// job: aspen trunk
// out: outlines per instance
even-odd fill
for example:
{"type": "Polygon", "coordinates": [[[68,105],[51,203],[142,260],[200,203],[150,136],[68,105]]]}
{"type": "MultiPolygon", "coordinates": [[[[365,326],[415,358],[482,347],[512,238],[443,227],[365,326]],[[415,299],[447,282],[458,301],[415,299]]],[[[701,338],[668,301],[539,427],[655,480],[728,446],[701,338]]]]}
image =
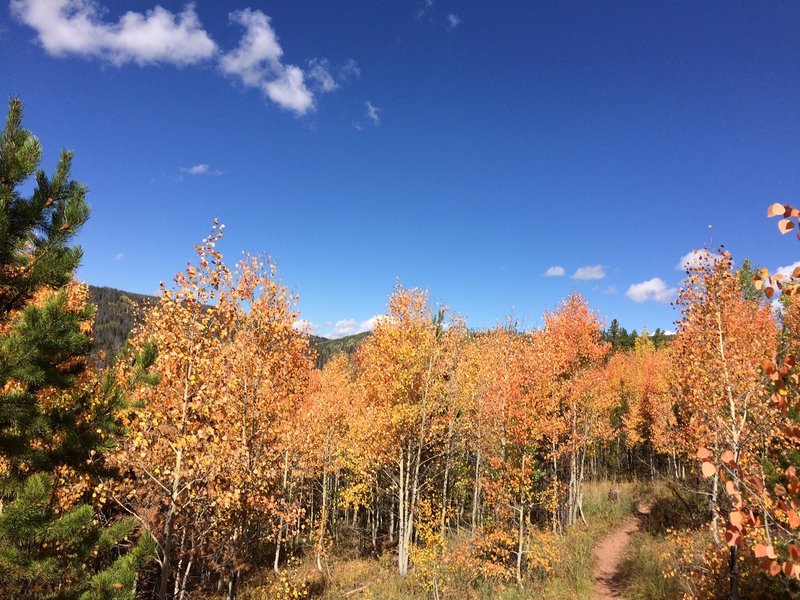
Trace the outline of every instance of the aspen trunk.
{"type": "Polygon", "coordinates": [[[390,510],[389,525],[388,536],[391,544],[394,542],[395,524],[395,514],[397,509],[396,500],[393,495],[391,499],[390,510]]]}
{"type": "Polygon", "coordinates": [[[181,538],[179,554],[179,558],[177,566],[176,571],[178,575],[175,579],[173,598],[177,598],[179,593],[180,585],[180,575],[182,567],[184,555],[185,542],[186,534],[186,529],[184,526],[181,531],[181,538]]]}
{"type": "Polygon", "coordinates": [[[474,537],[476,529],[480,498],[480,474],[481,452],[479,447],[477,451],[475,466],[472,512],[471,527],[471,532],[474,537]]]}
{"type": "Polygon", "coordinates": [[[573,525],[577,519],[577,461],[576,454],[573,450],[570,455],[570,478],[568,496],[568,510],[567,525],[573,525]]]}
{"type": "Polygon", "coordinates": [[[193,557],[190,557],[188,561],[184,572],[182,578],[181,586],[180,587],[179,592],[176,596],[178,600],[183,600],[185,597],[188,582],[188,578],[190,573],[193,562],[193,557]]]}
{"type": "MultiPolygon", "coordinates": [[[[179,444],[175,449],[175,462],[172,475],[169,503],[164,525],[164,533],[163,556],[158,594],[159,600],[167,600],[168,586],[171,575],[172,543],[174,521],[177,510],[177,501],[182,475],[183,448],[179,444]]],[[[179,433],[185,435],[189,401],[191,397],[190,386],[193,364],[190,360],[183,384],[182,415],[179,433]]]]}
{"type": "Polygon", "coordinates": [[[524,526],[524,477],[525,457],[523,453],[521,467],[522,474],[520,483],[518,527],[518,542],[516,568],[516,577],[518,586],[522,589],[522,562],[523,548],[524,526]]]}
{"type": "Polygon", "coordinates": [[[719,534],[718,521],[718,508],[717,504],[719,487],[719,477],[718,473],[715,473],[713,479],[712,494],[710,502],[711,516],[711,530],[714,541],[718,545],[721,543],[719,534]]]}
{"type": "MultiPolygon", "coordinates": [[[[284,537],[288,538],[288,533],[289,523],[282,517],[279,518],[278,535],[274,559],[273,569],[276,574],[279,573],[279,566],[282,542],[284,537]]],[[[283,488],[284,492],[288,500],[288,486],[289,450],[287,449],[284,454],[283,488]]]]}
{"type": "Polygon", "coordinates": [[[319,529],[317,543],[316,561],[317,569],[322,571],[322,564],[321,560],[324,537],[327,520],[328,500],[328,483],[329,475],[326,469],[323,475],[322,490],[322,500],[321,511],[319,521],[319,529]]]}
{"type": "Polygon", "coordinates": [[[398,534],[398,565],[399,573],[404,577],[407,573],[408,564],[406,526],[407,528],[406,511],[406,487],[405,452],[403,448],[401,455],[399,466],[399,478],[398,503],[399,507],[398,524],[399,529],[398,534]]]}
{"type": "Polygon", "coordinates": [[[445,469],[442,490],[442,505],[441,516],[440,531],[442,538],[445,534],[446,523],[448,504],[448,490],[451,452],[452,446],[453,426],[453,422],[451,418],[449,425],[448,438],[448,445],[445,460],[445,469]]]}

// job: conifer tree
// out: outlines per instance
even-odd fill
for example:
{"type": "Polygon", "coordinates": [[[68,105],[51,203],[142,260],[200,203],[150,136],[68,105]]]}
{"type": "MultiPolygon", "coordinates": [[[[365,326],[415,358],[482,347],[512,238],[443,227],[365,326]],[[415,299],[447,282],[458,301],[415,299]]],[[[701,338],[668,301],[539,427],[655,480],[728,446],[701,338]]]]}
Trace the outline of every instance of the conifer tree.
{"type": "MultiPolygon", "coordinates": [[[[63,151],[52,179],[38,168],[42,155],[40,142],[21,126],[22,106],[19,99],[11,99],[5,128],[0,134],[0,598],[92,598],[131,597],[136,572],[152,553],[153,539],[144,536],[131,552],[120,554],[120,543],[133,534],[135,521],[115,519],[103,526],[109,515],[99,514],[87,503],[104,468],[103,454],[112,446],[122,427],[117,415],[125,400],[125,386],[116,380],[112,371],[104,375],[87,368],[85,358],[90,348],[92,309],[88,302],[88,289],[72,281],[82,255],[80,247],[69,244],[89,216],[85,187],[70,179],[71,152],[63,151]],[[19,190],[34,175],[36,180],[31,197],[24,197],[19,190]]],[[[152,350],[134,359],[143,367],[152,357],[152,350]]]]}

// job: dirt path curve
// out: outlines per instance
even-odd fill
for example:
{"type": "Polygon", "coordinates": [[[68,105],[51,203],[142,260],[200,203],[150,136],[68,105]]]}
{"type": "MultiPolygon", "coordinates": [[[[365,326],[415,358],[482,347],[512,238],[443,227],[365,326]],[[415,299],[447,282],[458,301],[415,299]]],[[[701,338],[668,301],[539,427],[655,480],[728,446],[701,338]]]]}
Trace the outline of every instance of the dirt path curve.
{"type": "Polygon", "coordinates": [[[629,516],[618,526],[599,541],[594,550],[595,564],[593,571],[595,597],[600,600],[614,599],[621,597],[619,586],[616,580],[620,563],[629,544],[631,535],[639,529],[641,517],[650,513],[650,508],[647,504],[640,503],[637,508],[638,514],[629,516]]]}

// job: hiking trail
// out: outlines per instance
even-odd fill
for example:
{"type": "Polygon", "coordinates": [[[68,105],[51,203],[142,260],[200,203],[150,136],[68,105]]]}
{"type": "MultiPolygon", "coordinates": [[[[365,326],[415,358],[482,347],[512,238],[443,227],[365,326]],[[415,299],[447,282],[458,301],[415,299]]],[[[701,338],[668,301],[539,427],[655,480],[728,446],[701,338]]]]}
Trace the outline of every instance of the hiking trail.
{"type": "Polygon", "coordinates": [[[595,597],[600,600],[620,598],[621,592],[618,580],[619,567],[630,542],[631,535],[640,528],[642,517],[650,513],[650,508],[647,504],[639,503],[636,514],[629,515],[620,524],[599,540],[594,549],[595,563],[593,573],[595,597]]]}

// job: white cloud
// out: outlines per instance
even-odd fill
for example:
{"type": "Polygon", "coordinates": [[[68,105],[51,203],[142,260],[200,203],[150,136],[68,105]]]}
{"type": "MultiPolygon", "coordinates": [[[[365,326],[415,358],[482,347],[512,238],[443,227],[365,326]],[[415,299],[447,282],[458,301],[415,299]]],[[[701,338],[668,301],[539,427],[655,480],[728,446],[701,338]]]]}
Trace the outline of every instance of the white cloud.
{"type": "MultiPolygon", "coordinates": [[[[219,169],[212,169],[207,163],[200,163],[189,167],[180,167],[179,169],[180,173],[196,176],[201,176],[205,175],[214,176],[219,176],[224,173],[219,169]]],[[[177,181],[183,181],[183,175],[177,177],[177,181]]]]}
{"type": "Polygon", "coordinates": [[[375,106],[370,102],[368,101],[365,103],[366,107],[366,116],[376,127],[380,125],[380,117],[379,113],[382,109],[375,106]]]}
{"type": "Polygon", "coordinates": [[[315,90],[321,93],[334,91],[343,83],[360,76],[360,69],[352,58],[334,70],[325,59],[310,59],[308,73],[299,67],[282,61],[283,51],[269,17],[259,10],[245,9],[229,13],[230,20],[245,29],[237,48],[222,53],[200,21],[193,2],[187,3],[181,12],[174,13],[159,6],[142,12],[127,11],[115,23],[106,19],[107,9],[96,0],[11,0],[11,12],[18,19],[35,30],[39,42],[47,53],[54,56],[74,55],[98,58],[119,66],[131,62],[141,65],[158,64],[189,65],[216,58],[222,72],[241,81],[245,86],[259,89],[265,97],[279,106],[301,116],[315,108],[315,97],[306,80],[313,82],[315,90]]]}
{"type": "Polygon", "coordinates": [[[719,257],[719,255],[704,248],[697,250],[693,250],[684,255],[679,261],[675,267],[675,269],[684,271],[690,268],[695,268],[715,262],[719,257]]]}
{"type": "Polygon", "coordinates": [[[180,171],[186,173],[193,175],[202,175],[207,173],[209,169],[209,164],[198,164],[191,167],[185,168],[181,167],[180,171]]]}
{"type": "Polygon", "coordinates": [[[331,339],[336,339],[347,336],[374,330],[377,323],[384,316],[380,315],[376,315],[368,319],[360,322],[354,319],[344,319],[336,322],[330,332],[324,336],[331,339]]]}
{"type": "Polygon", "coordinates": [[[121,261],[124,257],[124,253],[121,253],[121,252],[114,255],[114,260],[117,261],[121,261]]]}
{"type": "Polygon", "coordinates": [[[617,292],[617,288],[614,286],[608,286],[603,292],[603,294],[609,295],[618,293],[617,292]]]}
{"type": "Polygon", "coordinates": [[[305,113],[315,105],[313,95],[304,84],[304,75],[302,69],[289,64],[279,75],[275,80],[266,83],[263,87],[265,94],[274,102],[280,106],[301,115],[305,113]]]}
{"type": "Polygon", "coordinates": [[[14,16],[37,32],[39,41],[47,53],[56,56],[78,55],[96,57],[118,65],[133,61],[140,65],[159,63],[182,65],[194,64],[210,58],[217,52],[217,46],[201,25],[193,4],[189,3],[178,15],[158,6],[143,13],[128,11],[115,23],[103,22],[102,17],[105,10],[97,3],[90,0],[11,0],[11,11],[14,16]]]}
{"type": "Polygon", "coordinates": [[[222,55],[219,62],[221,70],[225,73],[239,78],[244,85],[260,89],[265,96],[278,105],[299,115],[303,115],[314,107],[314,96],[305,84],[303,71],[299,67],[292,65],[284,65],[281,60],[283,52],[268,16],[257,10],[245,9],[230,13],[229,17],[231,21],[245,27],[245,32],[240,41],[238,48],[222,55]]]}
{"type": "Polygon", "coordinates": [[[313,335],[317,333],[319,329],[317,325],[306,319],[297,319],[293,325],[293,329],[301,332],[306,334],[313,335]]]}
{"type": "Polygon", "coordinates": [[[781,274],[785,277],[790,277],[795,268],[800,267],[800,261],[795,262],[789,265],[778,267],[773,274],[773,275],[777,274],[781,274]]]}
{"type": "Polygon", "coordinates": [[[677,293],[677,288],[669,288],[663,280],[657,277],[655,277],[646,281],[631,285],[626,293],[626,297],[638,303],[642,303],[649,300],[661,303],[665,303],[671,301],[677,293]]]}
{"type": "Polygon", "coordinates": [[[462,22],[462,18],[455,14],[451,13],[446,17],[448,24],[448,30],[452,30],[459,26],[462,22]]]}
{"type": "Polygon", "coordinates": [[[575,280],[585,281],[596,280],[600,280],[606,278],[606,273],[605,268],[601,265],[597,265],[593,266],[586,266],[578,268],[571,278],[575,280]]]}
{"type": "Polygon", "coordinates": [[[565,269],[561,266],[552,266],[547,269],[544,274],[545,277],[561,277],[565,275],[565,269]]]}

